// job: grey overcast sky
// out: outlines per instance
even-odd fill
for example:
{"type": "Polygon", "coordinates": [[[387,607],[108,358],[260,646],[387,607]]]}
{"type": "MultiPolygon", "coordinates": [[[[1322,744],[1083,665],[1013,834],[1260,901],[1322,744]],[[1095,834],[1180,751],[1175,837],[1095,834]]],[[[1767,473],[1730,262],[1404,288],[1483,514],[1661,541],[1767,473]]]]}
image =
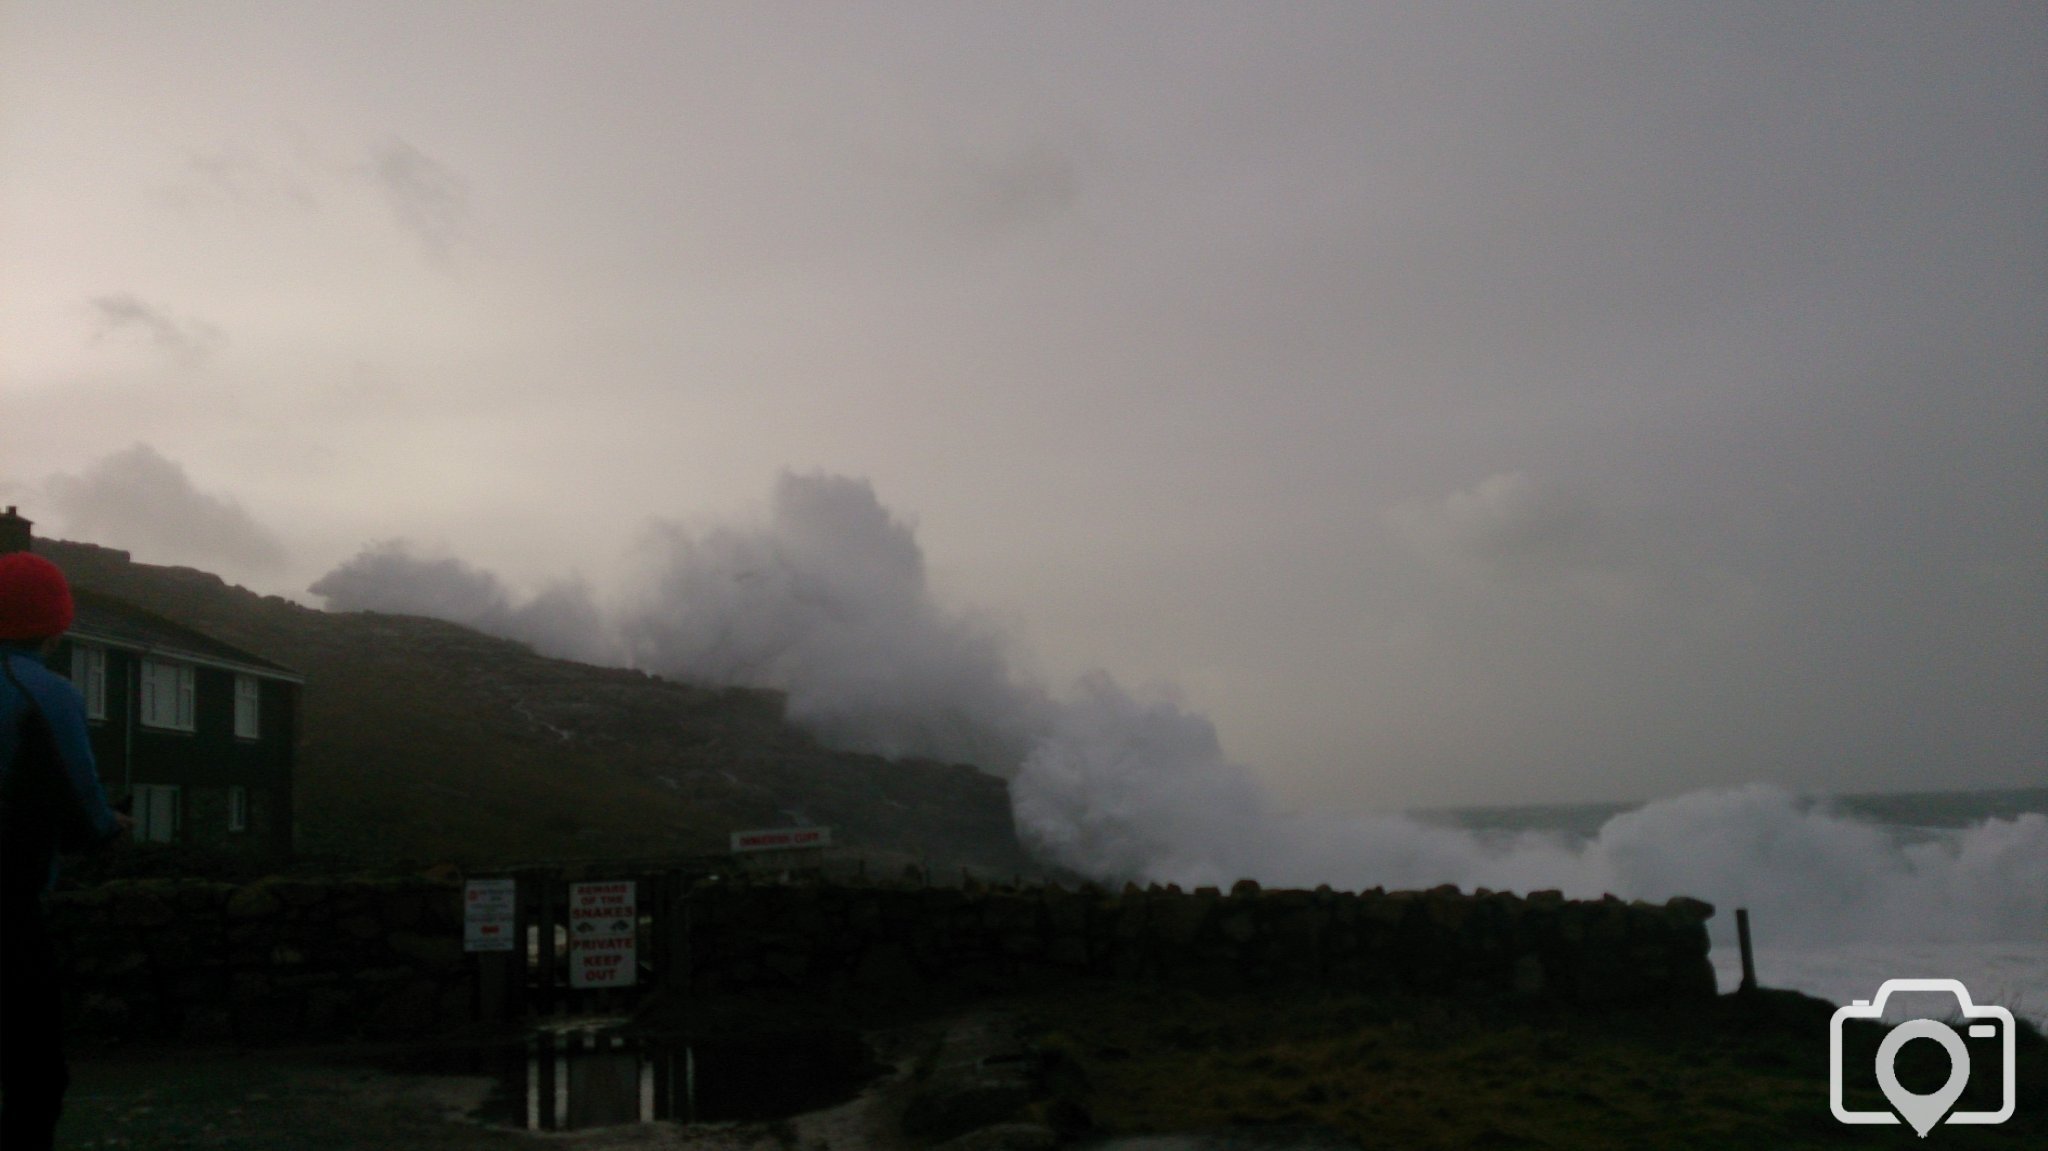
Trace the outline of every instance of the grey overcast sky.
{"type": "Polygon", "coordinates": [[[936,596],[1011,636],[1011,659],[1055,693],[1093,667],[1133,684],[1171,684],[1287,802],[1308,809],[1647,797],[1756,780],[1837,791],[2021,785],[2048,781],[2048,7],[2040,3],[565,3],[0,0],[0,493],[53,534],[92,539],[294,597],[367,545],[393,539],[494,572],[522,593],[569,575],[614,588],[652,525],[754,522],[784,470],[858,477],[916,533],[936,596]]]}

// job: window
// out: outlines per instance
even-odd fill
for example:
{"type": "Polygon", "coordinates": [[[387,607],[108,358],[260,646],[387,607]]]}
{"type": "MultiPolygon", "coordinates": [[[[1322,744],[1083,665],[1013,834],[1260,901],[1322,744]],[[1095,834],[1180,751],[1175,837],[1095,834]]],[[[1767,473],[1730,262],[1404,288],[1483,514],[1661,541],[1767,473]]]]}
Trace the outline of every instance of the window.
{"type": "Polygon", "coordinates": [[[97,720],[106,718],[106,649],[86,644],[74,644],[71,654],[71,679],[84,698],[87,718],[97,720]]]}
{"type": "Polygon", "coordinates": [[[136,841],[166,843],[177,840],[181,814],[180,789],[174,785],[160,785],[138,784],[133,787],[133,805],[131,814],[134,821],[133,835],[136,841]]]}
{"type": "Polygon", "coordinates": [[[247,787],[235,784],[228,789],[228,831],[233,832],[243,832],[247,830],[248,820],[248,798],[247,787]]]}
{"type": "Polygon", "coordinates": [[[194,730],[194,669],[188,665],[168,663],[145,659],[141,663],[140,682],[140,720],[146,726],[186,731],[194,730]]]}
{"type": "Polygon", "coordinates": [[[234,713],[234,732],[237,737],[247,739],[257,739],[260,733],[259,715],[260,693],[259,682],[254,676],[238,674],[235,678],[234,713]]]}

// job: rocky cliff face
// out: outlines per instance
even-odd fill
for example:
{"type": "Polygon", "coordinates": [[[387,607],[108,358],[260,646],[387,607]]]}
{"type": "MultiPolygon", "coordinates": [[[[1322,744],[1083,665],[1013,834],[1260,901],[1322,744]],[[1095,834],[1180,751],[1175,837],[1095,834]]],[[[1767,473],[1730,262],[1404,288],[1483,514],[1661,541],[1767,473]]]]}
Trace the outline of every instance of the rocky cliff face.
{"type": "Polygon", "coordinates": [[[776,692],[673,682],[631,671],[541,657],[522,645],[431,619],[373,613],[327,613],[230,585],[207,572],[134,563],[124,552],[58,541],[37,541],[35,549],[63,567],[75,584],[126,600],[304,673],[297,808],[301,852],[358,859],[479,862],[689,854],[723,851],[729,830],[803,822],[831,826],[837,844],[886,864],[910,858],[1004,874],[1035,870],[1015,837],[1005,782],[967,766],[897,761],[827,750],[784,719],[776,692]]]}

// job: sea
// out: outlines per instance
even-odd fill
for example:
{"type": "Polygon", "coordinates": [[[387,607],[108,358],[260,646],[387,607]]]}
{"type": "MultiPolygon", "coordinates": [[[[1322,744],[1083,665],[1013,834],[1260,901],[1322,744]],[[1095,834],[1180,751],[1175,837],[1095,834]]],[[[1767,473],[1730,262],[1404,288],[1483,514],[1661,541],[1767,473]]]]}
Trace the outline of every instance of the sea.
{"type": "Polygon", "coordinates": [[[1722,991],[1735,989],[1742,975],[1733,912],[1749,909],[1756,976],[1761,986],[1796,990],[1840,1005],[1873,1000],[1886,980],[1939,978],[1961,981],[1976,1006],[1997,1005],[2048,1030],[2048,787],[1996,790],[1794,796],[1773,790],[1734,801],[1725,796],[1653,803],[1495,806],[1410,811],[1410,820],[1468,835],[1489,854],[1512,859],[1537,842],[1607,865],[1610,876],[1657,874],[1653,890],[1616,892],[1631,898],[1691,894],[1715,903],[1711,957],[1722,991]],[[1671,844],[1679,866],[1627,867],[1658,844],[1671,844]],[[1688,891],[1686,864],[1697,876],[1688,891]]]}

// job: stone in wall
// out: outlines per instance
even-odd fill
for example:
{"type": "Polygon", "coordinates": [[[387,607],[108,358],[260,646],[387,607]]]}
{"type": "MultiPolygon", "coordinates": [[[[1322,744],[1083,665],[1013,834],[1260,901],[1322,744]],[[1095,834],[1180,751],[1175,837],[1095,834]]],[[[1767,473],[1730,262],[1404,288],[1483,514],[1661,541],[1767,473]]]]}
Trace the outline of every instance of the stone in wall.
{"type": "Polygon", "coordinates": [[[194,880],[120,880],[91,890],[58,893],[49,899],[53,930],[70,964],[73,1004],[81,1031],[123,1035],[146,1034],[191,1040],[260,1042],[377,1033],[415,1034],[446,1026],[467,1014],[474,983],[461,954],[459,888],[415,880],[320,880],[273,878],[238,886],[194,880]]]}
{"type": "Polygon", "coordinates": [[[695,924],[692,965],[702,989],[744,991],[925,986],[998,991],[1078,974],[1137,980],[1166,980],[1223,990],[1291,983],[1433,994],[1542,996],[1587,1003],[1702,997],[1713,992],[1704,925],[1714,909],[1698,900],[1678,899],[1662,905],[1566,900],[1554,893],[1465,892],[1446,886],[1424,892],[1265,890],[1246,880],[1225,896],[1217,890],[1128,886],[1116,895],[1094,888],[963,889],[794,887],[725,882],[700,887],[690,895],[695,924]]]}
{"type": "MultiPolygon", "coordinates": [[[[690,889],[690,973],[697,992],[879,994],[913,999],[941,989],[956,994],[1002,993],[1079,976],[1170,982],[1223,991],[1293,984],[1378,992],[1538,997],[1590,1004],[1702,998],[1715,992],[1705,925],[1714,908],[1684,897],[1661,904],[1566,900],[1554,892],[1535,892],[1266,890],[1245,881],[1224,893],[1215,888],[970,888],[721,882],[690,889]]],[[[472,965],[461,950],[460,888],[448,881],[271,879],[239,886],[190,880],[132,880],[53,897],[52,921],[70,961],[80,1026],[114,1032],[258,1041],[295,1035],[420,1034],[463,1020],[475,995],[472,965]]]]}

